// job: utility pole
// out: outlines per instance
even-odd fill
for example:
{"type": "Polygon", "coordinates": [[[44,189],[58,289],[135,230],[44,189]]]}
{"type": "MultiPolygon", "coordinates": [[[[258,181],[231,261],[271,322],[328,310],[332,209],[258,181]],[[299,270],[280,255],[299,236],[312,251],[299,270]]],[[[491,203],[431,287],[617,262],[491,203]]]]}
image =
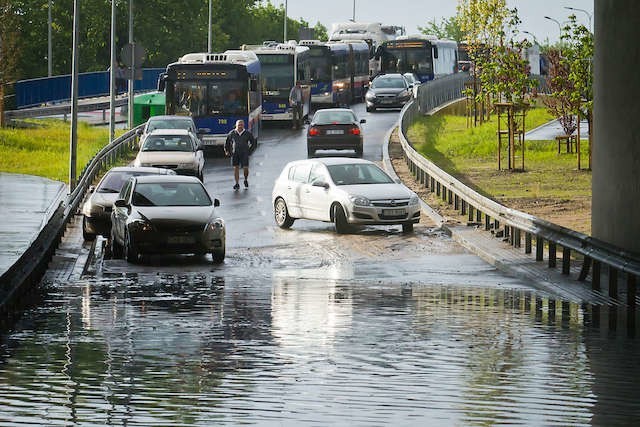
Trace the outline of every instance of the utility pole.
{"type": "Polygon", "coordinates": [[[208,53],[212,53],[212,1],[214,0],[209,0],[208,22],[208,44],[207,42],[208,49],[208,53]]]}
{"type": "Polygon", "coordinates": [[[135,48],[133,30],[133,0],[129,0],[129,43],[131,47],[131,65],[130,67],[131,71],[131,75],[129,76],[128,93],[128,128],[132,130],[134,123],[134,117],[133,113],[134,107],[134,94],[135,72],[135,48]]]}
{"type": "Polygon", "coordinates": [[[116,57],[116,0],[111,0],[111,41],[110,39],[111,47],[111,60],[109,81],[110,89],[110,121],[109,119],[110,127],[110,142],[114,140],[115,132],[115,98],[116,92],[115,83],[117,62],[116,57]]]}
{"type": "Polygon", "coordinates": [[[47,55],[48,63],[48,77],[52,77],[52,0],[48,0],[48,51],[47,55]]]}
{"type": "Polygon", "coordinates": [[[72,67],[71,86],[71,121],[70,144],[69,186],[71,192],[75,189],[77,176],[76,172],[77,154],[77,126],[78,104],[78,62],[79,12],[79,0],[74,0],[73,17],[72,67]]]}
{"type": "Polygon", "coordinates": [[[287,0],[285,0],[284,20],[284,26],[283,43],[286,43],[287,41],[287,15],[288,17],[287,8],[287,0]]]}

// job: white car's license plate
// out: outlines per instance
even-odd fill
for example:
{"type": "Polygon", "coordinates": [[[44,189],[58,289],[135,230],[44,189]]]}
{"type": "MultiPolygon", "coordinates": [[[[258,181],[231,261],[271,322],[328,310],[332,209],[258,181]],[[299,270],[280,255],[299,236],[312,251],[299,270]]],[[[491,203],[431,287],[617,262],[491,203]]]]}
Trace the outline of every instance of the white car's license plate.
{"type": "Polygon", "coordinates": [[[390,104],[394,102],[396,100],[392,99],[383,99],[380,101],[384,104],[390,104]]]}
{"type": "Polygon", "coordinates": [[[327,136],[328,135],[340,135],[344,134],[344,130],[341,129],[331,130],[332,129],[326,131],[327,136]]]}
{"type": "Polygon", "coordinates": [[[168,239],[168,243],[171,244],[191,244],[195,242],[195,240],[193,236],[169,236],[168,239]]]}
{"type": "Polygon", "coordinates": [[[403,209],[384,209],[382,213],[383,213],[384,216],[398,216],[406,214],[406,211],[403,209]]]}

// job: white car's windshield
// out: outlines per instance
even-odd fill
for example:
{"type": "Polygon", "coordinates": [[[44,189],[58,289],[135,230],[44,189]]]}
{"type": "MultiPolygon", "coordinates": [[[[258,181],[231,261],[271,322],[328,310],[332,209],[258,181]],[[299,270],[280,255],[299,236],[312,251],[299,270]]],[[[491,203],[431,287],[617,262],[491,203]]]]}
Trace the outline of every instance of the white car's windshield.
{"type": "Polygon", "coordinates": [[[385,184],[394,182],[388,175],[377,166],[368,164],[342,164],[340,165],[329,165],[327,168],[333,182],[337,185],[379,184],[385,184]]]}
{"type": "Polygon", "coordinates": [[[167,135],[163,136],[150,136],[146,139],[142,148],[142,151],[175,151],[190,152],[194,151],[194,147],[190,138],[186,136],[170,136],[167,135]]]}
{"type": "Polygon", "coordinates": [[[212,206],[212,201],[200,183],[140,183],[135,188],[132,198],[132,204],[136,206],[212,206]]]}

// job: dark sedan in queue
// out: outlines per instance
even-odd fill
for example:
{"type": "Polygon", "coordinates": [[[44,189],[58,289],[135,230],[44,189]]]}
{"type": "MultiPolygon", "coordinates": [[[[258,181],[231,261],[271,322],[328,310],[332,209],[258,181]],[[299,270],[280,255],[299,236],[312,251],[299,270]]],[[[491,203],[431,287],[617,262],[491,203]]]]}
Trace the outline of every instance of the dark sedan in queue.
{"type": "Polygon", "coordinates": [[[84,240],[93,240],[98,234],[108,237],[110,233],[111,225],[111,215],[113,204],[123,185],[131,176],[168,174],[175,175],[174,171],[164,168],[123,166],[121,167],[114,167],[107,171],[97,185],[89,187],[89,194],[82,207],[83,220],[82,225],[82,231],[84,240]]]}
{"type": "Polygon", "coordinates": [[[224,261],[226,232],[224,220],[216,215],[216,209],[220,204],[218,199],[212,199],[201,181],[197,177],[175,175],[131,177],[123,187],[116,201],[112,212],[111,243],[112,252],[115,257],[122,256],[129,262],[136,262],[143,254],[185,254],[190,253],[200,255],[211,253],[215,263],[224,261]]]}
{"type": "Polygon", "coordinates": [[[367,121],[364,119],[358,120],[354,112],[348,108],[332,108],[328,109],[322,109],[317,111],[310,122],[307,131],[307,149],[309,157],[313,156],[317,150],[354,150],[357,156],[362,157],[363,151],[363,137],[360,125],[367,121]]]}
{"type": "Polygon", "coordinates": [[[365,96],[366,108],[367,112],[372,112],[379,108],[401,108],[412,98],[412,91],[403,75],[399,73],[391,73],[389,74],[380,74],[373,79],[365,96]]]}

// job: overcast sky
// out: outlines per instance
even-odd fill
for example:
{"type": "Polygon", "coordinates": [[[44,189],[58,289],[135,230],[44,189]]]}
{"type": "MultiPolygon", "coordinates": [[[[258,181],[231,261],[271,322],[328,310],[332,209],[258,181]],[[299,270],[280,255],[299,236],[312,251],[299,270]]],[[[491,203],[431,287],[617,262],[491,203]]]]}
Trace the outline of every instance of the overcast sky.
{"type": "MultiPolygon", "coordinates": [[[[423,26],[435,18],[437,23],[444,17],[448,18],[456,14],[457,0],[287,0],[287,15],[294,19],[302,18],[312,26],[319,21],[330,30],[332,23],[352,20],[355,3],[355,20],[359,22],[380,22],[384,24],[404,26],[408,34],[418,33],[418,26],[423,26]]],[[[556,23],[543,17],[546,15],[563,23],[569,15],[575,14],[579,22],[588,27],[589,18],[586,12],[566,10],[566,6],[587,10],[588,14],[593,14],[593,0],[507,0],[508,7],[518,9],[518,14],[522,22],[519,29],[533,33],[541,44],[547,39],[553,43],[559,39],[559,29],[556,23]]],[[[270,0],[275,5],[284,5],[286,0],[270,0]]]]}

